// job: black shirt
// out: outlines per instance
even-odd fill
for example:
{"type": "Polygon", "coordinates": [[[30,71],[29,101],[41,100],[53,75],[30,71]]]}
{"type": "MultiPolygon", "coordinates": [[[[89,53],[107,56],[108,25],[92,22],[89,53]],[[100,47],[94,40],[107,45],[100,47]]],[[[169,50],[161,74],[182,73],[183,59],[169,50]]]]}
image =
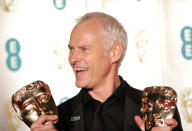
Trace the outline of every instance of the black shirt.
{"type": "MultiPolygon", "coordinates": [[[[121,83],[119,87],[104,103],[101,103],[91,98],[91,97],[85,89],[82,89],[77,95],[65,102],[57,106],[58,114],[58,121],[55,125],[56,129],[60,131],[101,131],[103,130],[96,130],[94,129],[92,124],[94,121],[94,114],[98,104],[99,106],[100,104],[101,110],[102,125],[102,129],[105,131],[122,131],[122,127],[124,131],[140,131],[140,130],[137,124],[135,123],[134,118],[135,115],[140,115],[140,114],[142,91],[139,90],[134,88],[127,84],[126,80],[125,82],[120,76],[121,83]],[[77,118],[79,119],[72,120],[73,117],[77,118]]],[[[177,107],[173,117],[178,123],[177,127],[172,130],[174,131],[183,131],[182,127],[179,113],[177,109],[177,107]]]]}
{"type": "Polygon", "coordinates": [[[99,111],[100,123],[101,126],[103,131],[123,131],[124,119],[124,88],[121,84],[112,95],[103,103],[100,102],[92,98],[85,89],[82,90],[84,90],[82,94],[83,100],[84,115],[85,127],[85,131],[93,131],[94,126],[93,123],[93,122],[95,118],[94,114],[95,114],[97,108],[99,107],[99,111]]]}

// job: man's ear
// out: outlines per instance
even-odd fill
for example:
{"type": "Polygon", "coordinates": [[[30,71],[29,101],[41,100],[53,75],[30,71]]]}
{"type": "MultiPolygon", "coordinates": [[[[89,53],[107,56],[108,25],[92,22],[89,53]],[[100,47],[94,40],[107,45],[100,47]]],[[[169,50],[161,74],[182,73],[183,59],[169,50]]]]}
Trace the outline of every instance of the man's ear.
{"type": "Polygon", "coordinates": [[[114,44],[110,50],[110,55],[112,64],[113,63],[118,62],[121,58],[123,52],[123,48],[121,43],[117,42],[115,43],[114,44]]]}

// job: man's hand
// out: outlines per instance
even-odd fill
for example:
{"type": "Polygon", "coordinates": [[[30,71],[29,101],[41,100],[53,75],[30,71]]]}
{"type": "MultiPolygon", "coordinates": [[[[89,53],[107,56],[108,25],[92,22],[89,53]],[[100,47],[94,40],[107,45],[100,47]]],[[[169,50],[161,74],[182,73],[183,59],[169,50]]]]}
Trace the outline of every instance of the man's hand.
{"type": "MultiPolygon", "coordinates": [[[[172,131],[172,129],[176,127],[178,124],[178,122],[174,119],[167,119],[164,121],[167,126],[159,127],[153,127],[151,131],[172,131]]],[[[142,120],[139,116],[135,116],[135,118],[134,118],[138,126],[140,127],[141,131],[145,131],[144,128],[144,120],[142,120]]]]}
{"type": "Polygon", "coordinates": [[[54,126],[51,122],[57,120],[58,119],[56,115],[41,115],[31,126],[31,131],[56,131],[55,127],[54,126]]]}
{"type": "Polygon", "coordinates": [[[140,118],[142,117],[138,116],[135,116],[134,118],[136,123],[139,127],[141,130],[141,131],[145,131],[145,129],[144,120],[140,118]]]}

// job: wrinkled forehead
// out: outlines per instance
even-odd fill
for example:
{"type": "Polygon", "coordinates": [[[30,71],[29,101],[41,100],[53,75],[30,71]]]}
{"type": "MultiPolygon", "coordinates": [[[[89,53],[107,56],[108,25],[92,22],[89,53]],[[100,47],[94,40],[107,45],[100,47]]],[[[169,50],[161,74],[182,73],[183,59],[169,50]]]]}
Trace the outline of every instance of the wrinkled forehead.
{"type": "Polygon", "coordinates": [[[162,87],[156,86],[158,87],[154,86],[153,87],[149,87],[144,90],[143,93],[143,97],[145,97],[151,100],[152,98],[152,100],[163,99],[168,99],[175,98],[177,96],[175,91],[168,87],[162,87]]]}
{"type": "Polygon", "coordinates": [[[50,90],[48,86],[49,85],[47,85],[44,83],[40,81],[35,81],[37,82],[34,82],[30,84],[25,86],[18,91],[14,94],[14,99],[15,103],[20,103],[21,101],[21,103],[27,100],[28,99],[34,99],[36,97],[47,94],[50,94],[50,90]]]}

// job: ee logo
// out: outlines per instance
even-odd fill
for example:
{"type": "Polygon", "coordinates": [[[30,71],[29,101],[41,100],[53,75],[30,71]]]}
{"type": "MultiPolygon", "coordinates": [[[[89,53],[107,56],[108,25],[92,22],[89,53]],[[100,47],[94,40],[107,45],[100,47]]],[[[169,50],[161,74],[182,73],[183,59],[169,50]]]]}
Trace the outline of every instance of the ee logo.
{"type": "Polygon", "coordinates": [[[19,69],[21,66],[21,60],[19,56],[20,49],[20,45],[18,41],[16,39],[13,38],[9,39],[6,43],[6,51],[8,55],[7,60],[6,59],[7,66],[11,71],[15,71],[19,70],[19,69]]]}
{"type": "Polygon", "coordinates": [[[63,97],[59,102],[60,104],[68,100],[70,98],[66,97],[63,97]]]}
{"type": "Polygon", "coordinates": [[[53,3],[56,9],[61,10],[65,8],[66,4],[66,0],[53,0],[53,3]]]}
{"type": "Polygon", "coordinates": [[[188,26],[184,27],[181,31],[181,40],[183,41],[182,50],[182,54],[184,58],[189,60],[192,59],[192,27],[188,26]]]}

